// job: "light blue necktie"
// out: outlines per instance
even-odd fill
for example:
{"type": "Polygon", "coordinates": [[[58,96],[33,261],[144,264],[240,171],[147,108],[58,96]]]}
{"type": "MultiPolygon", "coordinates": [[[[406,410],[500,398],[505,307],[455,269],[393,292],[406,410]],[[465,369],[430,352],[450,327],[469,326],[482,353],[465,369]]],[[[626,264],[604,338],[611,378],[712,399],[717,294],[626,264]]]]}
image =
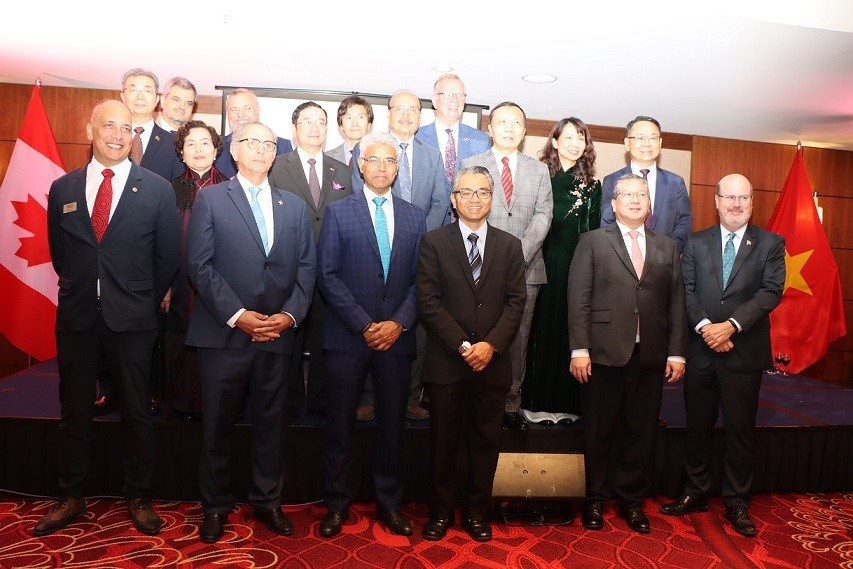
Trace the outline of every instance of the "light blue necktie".
{"type": "Polygon", "coordinates": [[[374,197],[373,201],[376,207],[375,218],[375,232],[378,244],[385,282],[387,282],[389,268],[390,264],[391,250],[387,222],[385,213],[382,207],[386,200],[384,197],[374,197]]]}
{"type": "Polygon", "coordinates": [[[722,283],[724,290],[727,285],[734,262],[735,256],[735,250],[733,240],[736,235],[733,231],[729,235],[724,247],[723,256],[723,266],[722,283]]]}
{"type": "Polygon", "coordinates": [[[411,192],[412,186],[412,179],[410,167],[406,151],[408,143],[400,143],[399,170],[400,189],[401,193],[400,196],[406,201],[410,203],[412,198],[411,192]]]}
{"type": "Polygon", "coordinates": [[[269,246],[265,220],[264,215],[258,200],[258,196],[261,191],[261,187],[251,187],[249,190],[252,197],[250,201],[250,206],[253,214],[260,234],[264,249],[267,254],[269,253],[269,246]]]}

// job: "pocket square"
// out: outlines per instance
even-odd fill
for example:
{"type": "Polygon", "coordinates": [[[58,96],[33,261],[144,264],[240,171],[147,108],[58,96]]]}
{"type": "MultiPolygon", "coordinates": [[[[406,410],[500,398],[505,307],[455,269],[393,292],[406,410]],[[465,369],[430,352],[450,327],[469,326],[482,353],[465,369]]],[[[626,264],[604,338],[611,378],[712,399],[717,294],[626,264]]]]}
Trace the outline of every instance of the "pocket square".
{"type": "Polygon", "coordinates": [[[337,190],[344,190],[345,188],[346,187],[333,181],[332,185],[332,189],[337,190]]]}

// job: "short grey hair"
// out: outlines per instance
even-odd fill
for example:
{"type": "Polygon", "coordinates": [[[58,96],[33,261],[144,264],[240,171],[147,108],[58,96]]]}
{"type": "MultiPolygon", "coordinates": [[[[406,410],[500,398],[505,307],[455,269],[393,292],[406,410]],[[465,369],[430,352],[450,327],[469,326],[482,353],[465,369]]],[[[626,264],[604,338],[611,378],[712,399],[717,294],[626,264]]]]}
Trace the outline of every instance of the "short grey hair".
{"type": "Polygon", "coordinates": [[[414,97],[418,102],[418,110],[422,109],[422,104],[419,97],[412,91],[408,89],[399,89],[394,91],[390,97],[389,97],[387,105],[389,110],[391,109],[391,100],[396,96],[400,94],[408,94],[414,97]]]}
{"type": "Polygon", "coordinates": [[[150,78],[154,83],[155,87],[155,91],[159,94],[159,82],[157,76],[153,72],[140,68],[134,68],[124,73],[122,77],[121,84],[122,91],[128,78],[138,76],[144,76],[150,78]]]}
{"type": "Polygon", "coordinates": [[[451,73],[446,73],[439,76],[435,81],[433,89],[434,93],[438,89],[438,85],[443,81],[448,80],[456,80],[464,84],[459,76],[455,74],[451,73]]]}
{"type": "Polygon", "coordinates": [[[197,99],[197,90],[193,83],[184,77],[177,76],[168,80],[164,86],[162,92],[163,95],[168,95],[172,88],[176,87],[192,91],[193,93],[193,100],[197,99]]]}
{"type": "Polygon", "coordinates": [[[373,144],[382,144],[390,146],[396,150],[397,146],[397,141],[389,132],[379,131],[375,131],[369,133],[363,137],[359,143],[359,152],[360,158],[363,158],[368,147],[373,144]]]}
{"type": "Polygon", "coordinates": [[[249,122],[238,127],[232,132],[231,146],[235,146],[242,138],[242,134],[245,128],[255,125],[259,125],[263,127],[268,129],[272,135],[273,140],[277,142],[277,137],[275,133],[272,128],[265,124],[258,122],[249,122]]]}
{"type": "Polygon", "coordinates": [[[646,188],[646,191],[648,191],[648,183],[646,179],[639,175],[631,173],[627,173],[619,177],[614,187],[613,198],[616,198],[621,192],[619,185],[628,180],[640,180],[646,188]]]}
{"type": "Polygon", "coordinates": [[[494,180],[489,171],[486,167],[476,165],[459,169],[454,175],[452,182],[452,191],[456,191],[458,188],[459,179],[464,175],[473,174],[481,174],[485,176],[489,185],[489,190],[494,190],[494,180]]]}

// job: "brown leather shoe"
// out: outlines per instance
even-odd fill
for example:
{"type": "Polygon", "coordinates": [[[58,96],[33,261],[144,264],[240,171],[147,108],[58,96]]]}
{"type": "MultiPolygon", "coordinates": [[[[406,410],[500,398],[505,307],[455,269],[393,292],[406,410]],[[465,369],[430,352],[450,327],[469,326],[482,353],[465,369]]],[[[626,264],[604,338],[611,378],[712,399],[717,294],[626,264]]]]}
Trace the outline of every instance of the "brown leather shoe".
{"type": "Polygon", "coordinates": [[[356,410],[356,420],[361,422],[368,421],[374,419],[375,413],[375,409],[373,405],[369,404],[359,405],[356,410]]]}
{"type": "Polygon", "coordinates": [[[136,529],[142,533],[149,535],[154,535],[160,532],[163,522],[162,520],[153,509],[150,500],[146,498],[133,498],[128,503],[128,511],[136,529]]]}
{"type": "Polygon", "coordinates": [[[429,419],[429,412],[421,407],[415,403],[409,403],[406,408],[405,414],[407,419],[414,420],[422,420],[429,419]]]}
{"type": "Polygon", "coordinates": [[[33,530],[33,535],[37,537],[48,535],[67,526],[79,516],[86,512],[86,504],[84,499],[70,496],[66,496],[59,499],[50,512],[44,515],[36,524],[33,530]]]}
{"type": "Polygon", "coordinates": [[[94,409],[94,415],[99,416],[107,413],[113,410],[116,406],[116,402],[114,398],[106,395],[101,395],[95,400],[93,405],[94,409]]]}

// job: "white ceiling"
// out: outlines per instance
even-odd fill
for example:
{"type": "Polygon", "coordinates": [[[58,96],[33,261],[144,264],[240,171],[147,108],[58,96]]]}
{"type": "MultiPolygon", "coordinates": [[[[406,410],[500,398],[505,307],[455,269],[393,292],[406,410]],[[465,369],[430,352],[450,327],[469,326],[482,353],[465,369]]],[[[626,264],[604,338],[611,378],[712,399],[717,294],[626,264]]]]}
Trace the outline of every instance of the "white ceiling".
{"type": "Polygon", "coordinates": [[[52,9],[43,2],[18,2],[5,8],[0,54],[0,81],[6,82],[117,89],[122,73],[135,66],[153,70],[162,81],[179,74],[193,80],[202,95],[217,95],[216,85],[389,93],[403,86],[428,99],[440,65],[449,66],[464,79],[469,102],[493,106],[504,99],[518,102],[531,118],[554,119],[574,115],[593,125],[621,126],[638,113],[656,116],[668,132],[804,145],[853,150],[853,3],[849,0],[717,0],[712,3],[684,1],[599,2],[461,2],[457,0],[373,4],[327,0],[308,2],[208,2],[151,3],[143,15],[138,8],[99,0],[82,3],[64,2],[52,9]],[[559,78],[551,84],[529,84],[520,78],[527,73],[551,73],[559,78]]]}

